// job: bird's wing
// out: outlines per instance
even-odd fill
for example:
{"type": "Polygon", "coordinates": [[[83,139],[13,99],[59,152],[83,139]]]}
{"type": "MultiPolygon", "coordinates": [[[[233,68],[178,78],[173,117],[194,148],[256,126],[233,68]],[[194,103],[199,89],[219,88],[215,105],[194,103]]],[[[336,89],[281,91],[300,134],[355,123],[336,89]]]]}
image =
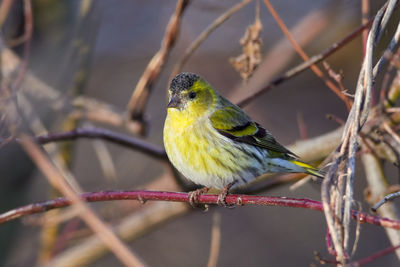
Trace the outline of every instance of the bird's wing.
{"type": "Polygon", "coordinates": [[[246,143],[252,145],[267,149],[271,152],[279,153],[275,156],[292,155],[296,157],[296,155],[277,142],[272,135],[257,123],[253,121],[238,107],[232,104],[231,105],[227,105],[217,110],[211,114],[210,119],[212,125],[220,134],[233,140],[233,141],[246,143]]]}

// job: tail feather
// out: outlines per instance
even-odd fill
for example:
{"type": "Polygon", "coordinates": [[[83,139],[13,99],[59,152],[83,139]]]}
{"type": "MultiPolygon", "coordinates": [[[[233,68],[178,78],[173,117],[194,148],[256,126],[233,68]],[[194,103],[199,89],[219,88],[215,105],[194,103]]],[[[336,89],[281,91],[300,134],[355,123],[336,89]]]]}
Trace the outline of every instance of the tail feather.
{"type": "Polygon", "coordinates": [[[297,160],[288,160],[292,163],[298,166],[303,168],[305,171],[305,172],[309,174],[323,179],[325,174],[320,170],[319,169],[308,164],[297,160]]]}

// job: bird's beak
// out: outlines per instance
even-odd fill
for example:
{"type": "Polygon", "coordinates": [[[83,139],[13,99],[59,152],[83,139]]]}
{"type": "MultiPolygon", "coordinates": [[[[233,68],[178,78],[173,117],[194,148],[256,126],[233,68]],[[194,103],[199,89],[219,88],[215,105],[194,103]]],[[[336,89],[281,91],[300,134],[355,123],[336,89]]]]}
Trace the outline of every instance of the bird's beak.
{"type": "Polygon", "coordinates": [[[167,106],[169,108],[177,108],[179,109],[182,105],[182,103],[178,97],[179,96],[173,95],[170,100],[167,106]]]}

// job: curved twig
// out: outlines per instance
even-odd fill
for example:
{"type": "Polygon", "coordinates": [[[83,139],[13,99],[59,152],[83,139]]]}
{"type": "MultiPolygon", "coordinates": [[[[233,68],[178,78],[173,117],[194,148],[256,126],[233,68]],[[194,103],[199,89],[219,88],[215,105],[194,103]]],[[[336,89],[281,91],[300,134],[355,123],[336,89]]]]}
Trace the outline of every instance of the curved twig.
{"type": "Polygon", "coordinates": [[[44,144],[52,142],[74,140],[78,138],[98,138],[113,142],[126,147],[135,149],[154,157],[158,159],[167,160],[165,150],[143,140],[138,139],[124,134],[115,132],[107,129],[95,127],[88,127],[86,128],[77,128],[70,131],[55,133],[51,133],[41,136],[35,137],[36,142],[40,144],[44,144]]]}

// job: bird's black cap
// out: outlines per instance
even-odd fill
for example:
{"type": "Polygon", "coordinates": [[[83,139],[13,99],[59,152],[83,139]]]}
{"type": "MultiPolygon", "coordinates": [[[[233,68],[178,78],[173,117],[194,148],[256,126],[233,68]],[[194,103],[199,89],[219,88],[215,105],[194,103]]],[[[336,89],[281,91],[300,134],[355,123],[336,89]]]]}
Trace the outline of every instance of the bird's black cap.
{"type": "Polygon", "coordinates": [[[187,90],[192,87],[195,82],[200,79],[200,76],[196,75],[197,74],[187,72],[183,72],[174,77],[170,85],[170,89],[173,93],[177,93],[181,91],[187,90]]]}

